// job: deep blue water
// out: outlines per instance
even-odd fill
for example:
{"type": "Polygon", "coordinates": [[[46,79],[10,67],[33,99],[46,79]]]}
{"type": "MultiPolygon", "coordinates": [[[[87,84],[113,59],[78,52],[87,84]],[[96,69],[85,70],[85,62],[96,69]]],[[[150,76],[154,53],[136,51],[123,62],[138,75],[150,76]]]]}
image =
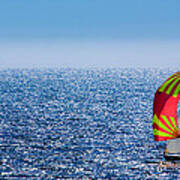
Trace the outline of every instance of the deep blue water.
{"type": "Polygon", "coordinates": [[[93,70],[73,69],[63,69],[55,70],[51,69],[41,70],[24,70],[12,69],[0,71],[0,178],[11,179],[82,179],[98,178],[103,179],[173,179],[180,177],[179,168],[163,168],[159,166],[159,161],[164,161],[163,152],[166,146],[166,142],[154,142],[152,134],[152,109],[154,94],[159,85],[170,75],[176,71],[165,69],[127,69],[122,69],[93,70]]]}

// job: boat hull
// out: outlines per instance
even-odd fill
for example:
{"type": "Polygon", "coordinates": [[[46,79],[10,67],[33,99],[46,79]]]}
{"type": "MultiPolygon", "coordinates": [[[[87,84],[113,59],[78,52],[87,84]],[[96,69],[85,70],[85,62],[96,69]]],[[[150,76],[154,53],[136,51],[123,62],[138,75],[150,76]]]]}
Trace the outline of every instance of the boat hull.
{"type": "Polygon", "coordinates": [[[180,138],[178,138],[176,139],[170,140],[167,145],[166,149],[164,153],[164,158],[169,161],[180,161],[180,138]]]}

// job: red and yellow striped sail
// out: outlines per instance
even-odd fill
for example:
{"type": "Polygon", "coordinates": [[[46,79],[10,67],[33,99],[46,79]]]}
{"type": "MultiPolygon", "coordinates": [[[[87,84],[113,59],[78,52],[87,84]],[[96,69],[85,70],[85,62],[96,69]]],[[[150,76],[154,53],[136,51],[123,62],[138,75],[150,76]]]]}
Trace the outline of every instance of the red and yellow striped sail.
{"type": "Polygon", "coordinates": [[[157,90],[155,94],[154,100],[153,111],[153,131],[154,139],[157,141],[161,141],[168,140],[176,138],[179,134],[178,132],[177,113],[177,107],[180,97],[180,72],[177,72],[167,79],[157,90]]]}

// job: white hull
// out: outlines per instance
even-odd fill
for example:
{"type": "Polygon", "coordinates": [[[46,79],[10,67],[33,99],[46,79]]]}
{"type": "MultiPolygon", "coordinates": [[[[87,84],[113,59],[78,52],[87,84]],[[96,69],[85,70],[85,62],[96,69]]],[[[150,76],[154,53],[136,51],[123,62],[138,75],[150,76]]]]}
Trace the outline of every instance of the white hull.
{"type": "Polygon", "coordinates": [[[180,160],[180,138],[175,139],[171,140],[170,140],[167,145],[164,155],[165,159],[168,160],[180,160]]]}

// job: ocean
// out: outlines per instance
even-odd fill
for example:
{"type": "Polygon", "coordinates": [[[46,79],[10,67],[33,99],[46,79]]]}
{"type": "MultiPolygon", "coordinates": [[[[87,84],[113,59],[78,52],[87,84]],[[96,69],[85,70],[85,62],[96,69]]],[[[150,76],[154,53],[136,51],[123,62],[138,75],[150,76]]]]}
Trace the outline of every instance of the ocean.
{"type": "Polygon", "coordinates": [[[152,110],[154,94],[156,90],[170,75],[176,71],[171,69],[147,68],[88,69],[83,69],[63,68],[61,69],[6,69],[0,70],[0,178],[5,179],[113,179],[175,179],[180,178],[179,168],[166,168],[160,166],[160,162],[165,160],[163,155],[167,142],[155,142],[153,138],[152,129],[152,110]]]}

